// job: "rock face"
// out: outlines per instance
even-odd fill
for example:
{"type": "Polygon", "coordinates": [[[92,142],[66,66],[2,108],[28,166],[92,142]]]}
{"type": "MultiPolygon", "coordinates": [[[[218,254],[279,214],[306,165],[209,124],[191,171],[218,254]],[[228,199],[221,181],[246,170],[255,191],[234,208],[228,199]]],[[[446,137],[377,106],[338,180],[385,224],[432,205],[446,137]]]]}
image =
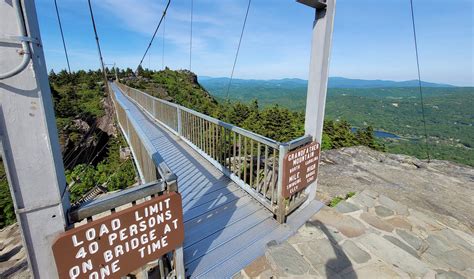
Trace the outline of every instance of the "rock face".
{"type": "MultiPolygon", "coordinates": [[[[318,184],[319,199],[327,202],[336,195],[344,196],[349,192],[359,193],[367,189],[381,194],[386,197],[399,202],[404,206],[395,209],[385,198],[381,198],[381,206],[402,215],[407,213],[407,207],[418,210],[433,216],[438,220],[469,233],[474,230],[474,199],[474,169],[468,166],[462,166],[450,162],[434,160],[428,163],[409,156],[391,154],[379,152],[363,147],[353,147],[323,152],[318,184]]],[[[361,206],[372,206],[369,199],[359,196],[361,206]]],[[[381,214],[388,214],[390,211],[378,209],[381,214]]]]}
{"type": "Polygon", "coordinates": [[[442,161],[425,162],[406,156],[381,153],[365,148],[356,147],[323,152],[319,180],[319,197],[327,202],[336,196],[344,196],[350,192],[356,192],[355,196],[341,202],[334,208],[325,207],[311,218],[297,233],[285,242],[273,245],[259,262],[272,263],[280,250],[292,251],[293,257],[285,261],[294,265],[293,259],[298,258],[298,266],[304,266],[307,273],[302,277],[300,270],[290,269],[283,270],[274,264],[259,265],[255,263],[242,271],[238,276],[245,278],[342,278],[474,278],[474,238],[473,234],[474,214],[473,198],[474,194],[474,169],[442,161]]]}
{"type": "Polygon", "coordinates": [[[347,208],[355,208],[347,206],[332,208],[326,207],[316,214],[291,238],[281,243],[272,242],[268,247],[265,256],[240,272],[240,277],[247,278],[440,278],[474,278],[474,238],[472,234],[468,234],[446,225],[430,216],[414,210],[377,192],[365,190],[345,202],[360,207],[360,201],[370,201],[373,206],[347,212],[347,208]],[[377,209],[382,203],[402,210],[380,215],[377,209]],[[346,232],[358,232],[349,234],[346,232]]]}

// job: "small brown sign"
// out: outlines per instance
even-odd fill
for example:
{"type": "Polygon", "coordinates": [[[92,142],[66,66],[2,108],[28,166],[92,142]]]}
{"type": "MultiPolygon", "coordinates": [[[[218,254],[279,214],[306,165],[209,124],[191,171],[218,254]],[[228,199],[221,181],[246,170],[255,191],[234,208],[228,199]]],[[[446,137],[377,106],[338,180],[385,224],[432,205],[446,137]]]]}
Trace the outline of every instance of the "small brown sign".
{"type": "Polygon", "coordinates": [[[296,150],[287,153],[284,158],[283,167],[283,188],[282,194],[285,199],[304,189],[316,180],[317,176],[320,151],[320,144],[314,140],[313,142],[296,150]]]}
{"type": "Polygon", "coordinates": [[[173,192],[153,199],[127,209],[117,212],[61,234],[52,246],[58,272],[59,278],[120,278],[171,251],[180,246],[184,240],[184,232],[181,195],[173,192]]]}

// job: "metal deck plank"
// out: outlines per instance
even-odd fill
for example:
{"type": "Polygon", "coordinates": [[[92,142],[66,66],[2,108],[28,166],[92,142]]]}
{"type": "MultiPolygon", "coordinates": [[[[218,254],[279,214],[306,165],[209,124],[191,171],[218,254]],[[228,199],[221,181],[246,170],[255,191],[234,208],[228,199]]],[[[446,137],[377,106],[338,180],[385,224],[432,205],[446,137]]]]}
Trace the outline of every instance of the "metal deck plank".
{"type": "Polygon", "coordinates": [[[194,195],[190,194],[186,195],[186,199],[183,199],[183,210],[187,210],[193,208],[202,204],[213,200],[221,196],[233,193],[237,191],[239,191],[240,190],[236,188],[226,187],[227,188],[218,189],[214,191],[206,193],[202,195],[194,195]]]}
{"type": "MultiPolygon", "coordinates": [[[[242,214],[247,212],[241,211],[235,211],[234,205],[229,204],[219,207],[212,211],[207,213],[206,215],[202,215],[192,219],[184,223],[186,233],[191,233],[194,231],[198,231],[203,228],[200,226],[207,226],[209,222],[205,221],[209,219],[212,220],[211,225],[215,221],[221,218],[228,218],[229,222],[232,222],[233,218],[239,218],[242,214]]],[[[238,200],[235,206],[239,208],[242,207],[250,206],[254,205],[253,200],[247,198],[243,198],[238,200]]]]}
{"type": "Polygon", "coordinates": [[[239,187],[228,181],[227,182],[225,177],[212,181],[207,178],[198,175],[186,180],[181,179],[180,180],[178,176],[178,183],[189,185],[193,185],[187,187],[182,191],[183,195],[194,194],[205,191],[205,193],[210,193],[219,190],[227,188],[237,188],[239,187]]]}
{"type": "Polygon", "coordinates": [[[290,215],[287,221],[287,226],[278,226],[274,231],[269,232],[267,236],[252,243],[245,249],[242,250],[226,261],[221,262],[202,274],[193,274],[192,278],[230,278],[242,269],[242,268],[247,266],[259,257],[263,255],[266,249],[266,244],[271,241],[274,240],[281,242],[287,239],[291,236],[312,216],[325,204],[315,200],[311,202],[308,206],[290,215]]]}
{"type": "MultiPolygon", "coordinates": [[[[210,234],[194,244],[184,247],[185,265],[196,260],[218,248],[245,234],[252,229],[271,217],[259,211],[254,213],[227,227],[224,227],[220,230],[210,234]]],[[[205,230],[203,234],[207,233],[205,230]]]]}
{"type": "Polygon", "coordinates": [[[267,243],[273,240],[279,242],[288,238],[294,233],[290,229],[282,226],[275,227],[260,238],[255,239],[251,242],[245,242],[247,246],[235,252],[232,256],[225,259],[216,264],[207,266],[207,269],[201,268],[195,270],[191,278],[230,278],[242,269],[264,254],[267,246],[267,243]]]}
{"type": "Polygon", "coordinates": [[[268,218],[268,219],[244,232],[234,238],[230,241],[225,244],[227,245],[220,246],[201,257],[191,262],[187,262],[186,264],[188,275],[190,275],[194,278],[211,270],[216,266],[230,259],[234,260],[233,256],[239,252],[246,249],[255,242],[266,237],[267,236],[278,227],[282,227],[272,218],[268,218]]]}
{"type": "Polygon", "coordinates": [[[229,204],[233,206],[237,203],[240,198],[250,198],[244,193],[240,192],[236,192],[236,194],[232,193],[228,195],[220,197],[218,200],[211,201],[191,209],[186,211],[185,213],[184,220],[185,222],[192,219],[205,214],[221,206],[225,205],[229,205],[229,204]]]}
{"type": "MultiPolygon", "coordinates": [[[[208,217],[208,215],[204,216],[203,218],[199,218],[197,223],[187,224],[187,222],[184,226],[186,231],[185,236],[185,248],[196,243],[210,235],[227,228],[234,224],[238,223],[245,218],[252,215],[252,218],[254,218],[258,215],[253,215],[254,214],[262,215],[261,208],[256,206],[249,201],[243,205],[238,207],[238,210],[234,210],[229,207],[225,207],[223,211],[219,212],[221,214],[212,215],[208,217]],[[206,222],[206,219],[211,219],[212,217],[212,222],[206,222]],[[198,224],[197,226],[193,224],[198,224]]],[[[264,215],[268,218],[268,213],[264,215]]],[[[240,201],[244,201],[242,198],[240,201]]]]}

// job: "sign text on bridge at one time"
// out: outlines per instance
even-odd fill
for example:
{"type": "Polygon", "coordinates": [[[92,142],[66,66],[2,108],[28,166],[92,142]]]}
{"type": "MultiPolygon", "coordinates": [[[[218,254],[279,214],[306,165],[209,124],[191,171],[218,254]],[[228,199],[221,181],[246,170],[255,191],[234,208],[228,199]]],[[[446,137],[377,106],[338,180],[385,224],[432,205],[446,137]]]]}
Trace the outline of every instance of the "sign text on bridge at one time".
{"type": "Polygon", "coordinates": [[[95,279],[108,278],[120,278],[169,252],[181,246],[184,240],[184,232],[181,196],[175,192],[156,197],[150,200],[70,230],[60,235],[52,247],[58,271],[59,278],[91,278],[95,279]]]}

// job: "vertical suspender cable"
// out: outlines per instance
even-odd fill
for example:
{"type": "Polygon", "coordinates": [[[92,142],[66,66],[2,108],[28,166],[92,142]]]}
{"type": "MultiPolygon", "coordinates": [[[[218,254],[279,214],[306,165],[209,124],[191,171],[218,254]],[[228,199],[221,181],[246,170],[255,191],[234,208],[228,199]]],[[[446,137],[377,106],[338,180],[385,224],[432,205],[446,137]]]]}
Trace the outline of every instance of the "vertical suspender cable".
{"type": "Polygon", "coordinates": [[[163,29],[162,46],[162,70],[166,69],[165,68],[165,44],[166,26],[166,14],[165,12],[163,19],[163,29]]]}
{"type": "Polygon", "coordinates": [[[190,50],[189,65],[189,69],[191,72],[192,66],[192,52],[193,28],[193,12],[194,0],[191,0],[191,8],[190,25],[190,50]]]}
{"type": "Polygon", "coordinates": [[[89,9],[94,31],[95,37],[99,55],[101,65],[104,77],[105,87],[108,88],[107,78],[104,65],[102,54],[100,46],[99,39],[97,32],[95,21],[90,0],[88,0],[89,9]]]}
{"type": "Polygon", "coordinates": [[[232,81],[239,53],[243,36],[247,20],[250,7],[251,3],[251,0],[249,0],[244,20],[240,37],[237,49],[236,55],[234,61],[230,78],[227,89],[227,102],[229,99],[229,94],[232,81]]]}
{"type": "Polygon", "coordinates": [[[151,39],[145,52],[141,60],[140,61],[139,65],[137,66],[137,70],[142,65],[143,61],[151,46],[158,30],[167,12],[167,10],[170,4],[171,0],[168,0],[168,2],[158,24],[151,39]]]}
{"type": "Polygon", "coordinates": [[[410,0],[411,14],[412,23],[413,31],[414,42],[416,58],[417,68],[418,77],[418,81],[420,97],[422,113],[422,118],[424,131],[425,141],[425,145],[428,161],[429,163],[431,158],[428,143],[428,135],[427,130],[425,113],[423,95],[421,77],[420,68],[419,57],[417,39],[416,31],[415,18],[414,13],[413,0],[410,0]]]}
{"type": "Polygon", "coordinates": [[[164,70],[164,64],[165,48],[165,38],[166,22],[166,18],[164,18],[163,25],[163,30],[162,47],[162,70],[164,70]]]}
{"type": "Polygon", "coordinates": [[[55,8],[57,16],[59,26],[62,39],[63,46],[65,54],[67,64],[68,68],[68,72],[71,73],[71,70],[68,55],[65,40],[63,32],[62,25],[59,13],[57,2],[57,0],[54,0],[55,8]]]}
{"type": "Polygon", "coordinates": [[[163,30],[162,47],[162,70],[164,70],[165,66],[164,67],[165,59],[164,61],[165,53],[165,38],[166,22],[166,17],[164,17],[163,22],[163,30]]]}

